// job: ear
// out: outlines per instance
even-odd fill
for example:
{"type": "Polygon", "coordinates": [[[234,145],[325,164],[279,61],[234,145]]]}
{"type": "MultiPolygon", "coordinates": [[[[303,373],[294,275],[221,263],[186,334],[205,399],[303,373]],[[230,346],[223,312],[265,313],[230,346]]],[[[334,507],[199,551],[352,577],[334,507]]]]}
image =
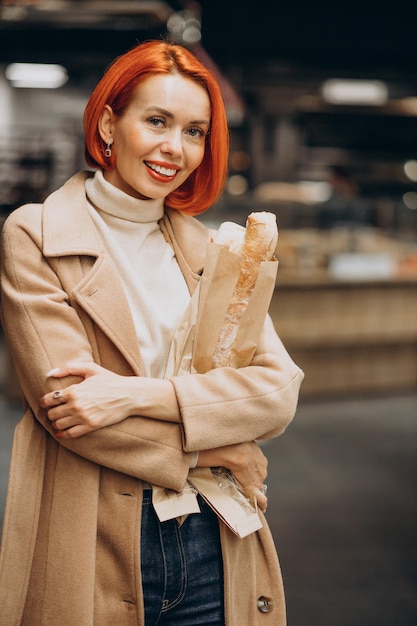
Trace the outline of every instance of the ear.
{"type": "Polygon", "coordinates": [[[98,129],[101,137],[104,142],[107,143],[112,139],[113,135],[113,126],[114,114],[112,109],[107,103],[104,107],[98,123],[98,129]]]}

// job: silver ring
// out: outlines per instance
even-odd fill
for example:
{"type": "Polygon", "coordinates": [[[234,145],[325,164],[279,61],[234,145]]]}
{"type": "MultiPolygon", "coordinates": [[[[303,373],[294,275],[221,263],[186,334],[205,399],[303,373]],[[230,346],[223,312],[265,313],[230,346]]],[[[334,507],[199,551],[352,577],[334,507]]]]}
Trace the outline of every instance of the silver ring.
{"type": "Polygon", "coordinates": [[[53,399],[58,400],[62,400],[62,390],[55,390],[52,395],[53,399]]]}
{"type": "Polygon", "coordinates": [[[263,494],[264,495],[266,496],[268,487],[267,484],[263,484],[262,489],[260,490],[263,494]]]}

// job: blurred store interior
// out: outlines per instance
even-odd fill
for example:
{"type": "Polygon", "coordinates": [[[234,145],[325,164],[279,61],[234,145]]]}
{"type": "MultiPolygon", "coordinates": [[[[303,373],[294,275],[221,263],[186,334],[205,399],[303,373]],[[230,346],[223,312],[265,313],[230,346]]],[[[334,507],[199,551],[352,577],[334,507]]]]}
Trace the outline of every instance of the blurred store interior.
{"type": "Polygon", "coordinates": [[[307,373],[304,395],[410,388],[417,384],[417,320],[416,316],[417,240],[417,50],[409,2],[397,2],[394,9],[369,0],[342,9],[303,2],[264,2],[261,7],[236,1],[182,2],[127,0],[3,0],[0,9],[0,209],[3,216],[25,201],[39,201],[84,164],[81,116],[90,92],[111,60],[144,39],[166,37],[187,45],[219,74],[228,111],[232,144],[229,181],[222,200],[201,218],[216,225],[229,219],[242,223],[253,209],[276,212],[280,233],[277,255],[280,262],[278,285],[272,308],[281,336],[307,373]]]}
{"type": "MultiPolygon", "coordinates": [[[[416,520],[417,312],[417,34],[412,2],[378,3],[372,0],[344,4],[272,0],[245,3],[240,0],[178,0],[4,0],[0,4],[0,208],[2,219],[23,202],[40,201],[84,165],[81,119],[88,96],[109,63],[138,42],[162,36],[185,44],[219,75],[228,112],[231,137],[230,177],[223,198],[200,219],[214,226],[229,219],[243,224],[251,210],[275,212],[280,233],[277,255],[280,264],[271,313],[280,336],[293,357],[306,373],[301,396],[299,425],[294,425],[275,450],[291,465],[273,464],[277,472],[285,470],[284,503],[311,520],[296,525],[287,513],[287,522],[276,532],[295,534],[287,545],[291,626],[406,626],[417,623],[415,544],[410,528],[416,520]],[[348,518],[357,529],[363,524],[369,532],[365,561],[343,563],[343,534],[336,557],[345,565],[362,571],[360,584],[349,576],[345,598],[331,592],[333,562],[328,539],[319,539],[318,522],[305,507],[301,509],[288,486],[308,491],[312,508],[316,486],[305,483],[324,458],[331,476],[348,481],[348,466],[356,466],[356,486],[363,499],[351,501],[353,511],[337,508],[337,495],[326,492],[326,507],[336,526],[348,518]],[[383,471],[382,460],[391,462],[392,500],[384,493],[368,519],[365,513],[383,471]],[[316,560],[321,573],[326,572],[328,620],[313,599],[316,560]],[[367,434],[374,444],[380,435],[383,448],[369,474],[360,476],[360,462],[371,463],[365,447],[367,434]],[[404,540],[400,550],[384,553],[392,520],[396,535],[404,540]],[[341,425],[340,437],[353,436],[351,449],[343,448],[337,460],[338,419],[341,425]],[[385,514],[385,535],[371,534],[372,525],[385,514]],[[310,561],[304,561],[295,544],[299,540],[310,561]],[[305,582],[304,599],[296,583],[305,582]],[[327,445],[334,452],[332,468],[327,445]]],[[[10,363],[3,354],[3,389],[7,399],[16,394],[10,363]]],[[[326,480],[324,471],[313,478],[326,480]]]]}

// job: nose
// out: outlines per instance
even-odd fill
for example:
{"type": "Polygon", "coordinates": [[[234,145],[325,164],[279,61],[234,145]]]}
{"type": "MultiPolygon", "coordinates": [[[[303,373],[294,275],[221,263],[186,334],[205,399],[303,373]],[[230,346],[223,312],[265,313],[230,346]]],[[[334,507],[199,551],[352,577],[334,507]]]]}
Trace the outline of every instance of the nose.
{"type": "Polygon", "coordinates": [[[172,156],[180,156],[182,152],[182,133],[181,129],[171,128],[166,131],[163,142],[161,146],[161,151],[172,156]]]}

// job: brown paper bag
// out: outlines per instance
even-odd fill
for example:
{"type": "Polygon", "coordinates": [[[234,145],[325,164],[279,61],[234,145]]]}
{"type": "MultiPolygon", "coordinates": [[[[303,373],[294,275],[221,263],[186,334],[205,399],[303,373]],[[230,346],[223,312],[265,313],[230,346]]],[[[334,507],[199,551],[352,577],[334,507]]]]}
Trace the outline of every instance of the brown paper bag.
{"type": "MultiPolygon", "coordinates": [[[[241,261],[239,255],[231,251],[225,246],[210,242],[207,249],[205,268],[201,280],[198,308],[193,341],[192,371],[204,373],[212,369],[212,358],[217,341],[225,319],[227,308],[240,273],[241,261]]],[[[241,317],[238,333],[232,348],[230,367],[242,367],[250,364],[258,343],[260,335],[270,304],[275,287],[278,267],[278,260],[261,262],[257,280],[245,311],[241,317]]]]}

